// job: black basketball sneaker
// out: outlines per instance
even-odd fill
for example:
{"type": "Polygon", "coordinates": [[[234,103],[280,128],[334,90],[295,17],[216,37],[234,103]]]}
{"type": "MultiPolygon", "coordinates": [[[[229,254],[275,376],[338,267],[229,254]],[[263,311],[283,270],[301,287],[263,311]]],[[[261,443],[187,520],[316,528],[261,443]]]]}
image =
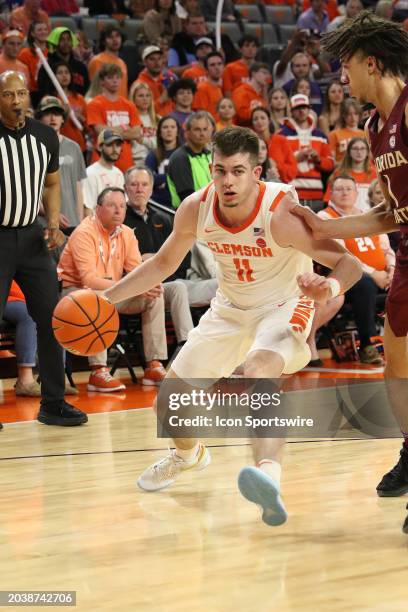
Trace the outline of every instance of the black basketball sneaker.
{"type": "Polygon", "coordinates": [[[390,497],[403,495],[408,492],[408,448],[403,444],[400,453],[400,458],[398,462],[391,471],[384,475],[377,487],[377,494],[383,497],[390,496],[390,497]]]}

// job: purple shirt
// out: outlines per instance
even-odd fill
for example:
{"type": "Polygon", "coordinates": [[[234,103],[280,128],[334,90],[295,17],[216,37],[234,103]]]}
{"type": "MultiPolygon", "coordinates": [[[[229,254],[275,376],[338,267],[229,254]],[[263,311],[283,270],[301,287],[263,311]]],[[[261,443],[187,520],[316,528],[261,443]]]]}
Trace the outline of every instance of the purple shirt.
{"type": "Polygon", "coordinates": [[[297,22],[297,28],[302,29],[307,29],[317,31],[321,33],[325,32],[327,28],[329,23],[329,19],[328,15],[324,10],[323,15],[323,20],[320,22],[318,21],[314,12],[312,8],[302,12],[297,22]]]}

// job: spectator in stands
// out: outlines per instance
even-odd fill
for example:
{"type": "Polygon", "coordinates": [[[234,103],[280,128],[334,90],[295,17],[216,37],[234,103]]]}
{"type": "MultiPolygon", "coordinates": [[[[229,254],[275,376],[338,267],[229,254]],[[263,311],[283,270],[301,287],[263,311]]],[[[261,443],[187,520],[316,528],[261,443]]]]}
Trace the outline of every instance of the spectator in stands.
{"type": "Polygon", "coordinates": [[[271,121],[273,125],[275,132],[279,131],[283,125],[284,119],[290,115],[290,111],[289,98],[286,92],[283,88],[279,87],[274,87],[269,94],[269,108],[271,117],[271,121]]]}
{"type": "Polygon", "coordinates": [[[156,135],[158,119],[155,111],[152,93],[148,85],[142,81],[136,82],[131,86],[130,99],[134,104],[138,112],[141,122],[141,138],[137,141],[133,141],[132,146],[132,155],[134,164],[139,165],[144,165],[146,157],[150,151],[156,149],[157,143],[156,135]]]}
{"type": "Polygon", "coordinates": [[[168,89],[172,82],[176,81],[176,76],[170,71],[165,70],[163,66],[163,54],[159,46],[151,45],[144,49],[142,57],[145,67],[139,75],[137,79],[144,82],[150,87],[154,99],[156,114],[163,116],[169,113],[173,110],[173,103],[168,95],[168,89]]]}
{"type": "Polygon", "coordinates": [[[326,3],[325,0],[311,0],[311,8],[301,13],[296,24],[298,28],[316,32],[323,33],[326,31],[329,24],[329,18],[325,8],[326,3]]]}
{"type": "Polygon", "coordinates": [[[224,95],[222,87],[223,81],[224,62],[222,54],[216,51],[212,51],[205,59],[205,65],[208,75],[207,81],[202,81],[198,84],[196,93],[194,97],[193,104],[194,110],[207,110],[213,117],[215,121],[217,118],[217,105],[224,95]]]}
{"type": "Polygon", "coordinates": [[[239,41],[238,44],[241,54],[241,58],[226,65],[223,76],[223,86],[224,92],[227,97],[231,97],[232,93],[236,87],[249,80],[249,67],[253,64],[260,45],[258,38],[255,36],[247,34],[242,37],[239,41]]]}
{"type": "Polygon", "coordinates": [[[51,96],[46,96],[40,102],[37,108],[36,114],[36,118],[46,125],[52,127],[58,135],[59,143],[60,178],[61,182],[61,198],[60,229],[65,233],[69,234],[82,221],[84,214],[84,209],[81,182],[86,176],[86,171],[82,153],[78,144],[61,134],[61,129],[66,117],[66,112],[62,103],[58,98],[51,96]]]}
{"type": "Polygon", "coordinates": [[[114,165],[119,159],[122,149],[124,140],[121,135],[111,129],[105,129],[100,132],[97,141],[97,146],[100,156],[98,160],[86,168],[86,177],[82,182],[82,189],[85,212],[87,216],[93,214],[99,193],[108,187],[115,187],[124,188],[124,177],[122,172],[114,165]]]}
{"type": "Polygon", "coordinates": [[[311,69],[311,63],[309,57],[304,53],[298,53],[293,56],[291,63],[291,70],[294,77],[285,83],[283,87],[289,97],[298,93],[303,93],[308,96],[312,107],[318,116],[322,109],[322,94],[319,85],[314,81],[310,81],[311,69]],[[296,83],[299,83],[300,79],[306,79],[309,84],[310,90],[309,94],[304,91],[295,91],[295,87],[296,83]]]}
{"type": "Polygon", "coordinates": [[[276,182],[280,181],[280,177],[278,169],[276,164],[274,160],[268,156],[268,149],[266,144],[263,138],[259,138],[259,149],[258,164],[263,168],[259,179],[266,181],[276,182]]]}
{"type": "Polygon", "coordinates": [[[323,189],[322,172],[332,172],[334,165],[333,158],[331,157],[330,148],[326,137],[320,130],[316,129],[313,116],[311,116],[309,99],[302,94],[297,94],[290,99],[292,117],[285,120],[285,124],[280,133],[287,138],[297,161],[297,174],[292,183],[296,188],[302,205],[319,206],[323,199],[323,189]]]}
{"type": "Polygon", "coordinates": [[[207,79],[207,71],[205,67],[205,59],[208,54],[215,50],[212,40],[208,37],[201,37],[195,41],[195,49],[196,61],[192,63],[192,66],[183,71],[182,78],[191,78],[196,84],[207,79]]]}
{"type": "Polygon", "coordinates": [[[17,59],[24,43],[24,37],[19,30],[10,30],[2,35],[2,49],[0,55],[0,74],[6,71],[17,71],[23,73],[28,83],[29,82],[30,76],[28,68],[25,63],[17,59]]]}
{"type": "MultiPolygon", "coordinates": [[[[315,39],[305,30],[297,30],[278,61],[273,65],[273,82],[276,87],[281,86],[296,76],[292,73],[291,63],[294,57],[298,53],[304,54],[311,60],[309,77],[312,80],[320,78],[327,72],[330,72],[330,67],[321,52],[320,47],[320,41],[315,39]]],[[[305,76],[301,74],[297,76],[305,76]]]]}
{"type": "Polygon", "coordinates": [[[362,11],[364,7],[361,0],[347,0],[345,7],[345,11],[344,15],[340,15],[334,18],[329,24],[326,31],[330,32],[338,28],[346,19],[355,17],[358,13],[362,11]]]}
{"type": "Polygon", "coordinates": [[[97,16],[101,15],[112,16],[113,14],[126,15],[132,16],[132,12],[126,5],[126,0],[84,0],[84,6],[88,8],[89,16],[97,16]]]}
{"type": "MultiPolygon", "coordinates": [[[[205,15],[207,20],[211,22],[215,22],[218,0],[200,0],[200,9],[204,16],[205,15]]],[[[223,21],[235,21],[236,19],[237,11],[235,10],[234,3],[230,0],[224,0],[222,12],[221,17],[223,21]]]]}
{"type": "Polygon", "coordinates": [[[27,66],[29,73],[29,79],[28,83],[33,106],[36,106],[39,100],[38,91],[38,83],[37,81],[40,62],[39,57],[35,50],[36,45],[40,48],[46,58],[48,55],[48,49],[47,40],[49,33],[49,25],[44,21],[35,21],[30,26],[27,37],[28,46],[21,49],[18,59],[27,66]]]}
{"type": "MultiPolygon", "coordinates": [[[[134,230],[137,239],[140,252],[144,261],[157,252],[171,233],[173,224],[171,216],[156,210],[149,205],[149,200],[152,196],[154,179],[149,168],[130,168],[125,175],[125,189],[127,197],[127,209],[124,223],[134,230]]],[[[165,309],[170,311],[176,335],[178,345],[180,346],[185,343],[188,333],[194,327],[189,306],[187,286],[179,278],[185,278],[190,260],[189,254],[176,271],[163,284],[165,309]]]]}
{"type": "Polygon", "coordinates": [[[167,169],[170,156],[182,145],[181,130],[180,126],[176,120],[168,115],[160,119],[157,128],[157,147],[156,151],[151,151],[146,158],[146,166],[153,172],[154,180],[153,199],[157,202],[172,209],[171,195],[167,182],[167,169]]]}
{"type": "Polygon", "coordinates": [[[174,109],[168,116],[173,117],[182,129],[185,123],[192,113],[193,113],[192,106],[194,98],[197,88],[195,83],[191,78],[183,78],[176,81],[169,86],[168,94],[174,105],[174,109]]]}
{"type": "Polygon", "coordinates": [[[370,158],[370,153],[368,144],[365,138],[355,137],[349,142],[347,148],[346,153],[338,168],[333,174],[329,182],[325,197],[325,201],[329,201],[331,197],[331,185],[336,176],[343,175],[351,176],[355,181],[358,194],[356,205],[361,211],[367,211],[370,207],[368,199],[368,190],[371,183],[376,178],[376,172],[370,158]]]}
{"type": "MultiPolygon", "coordinates": [[[[364,273],[361,279],[346,294],[346,301],[351,303],[360,341],[360,362],[371,364],[381,364],[382,360],[375,346],[371,345],[371,337],[376,335],[375,317],[376,313],[376,300],[379,290],[387,291],[391,283],[395,267],[395,254],[392,249],[387,234],[373,236],[348,239],[340,242],[361,261],[364,273]]],[[[361,214],[361,210],[357,206],[358,193],[355,181],[352,177],[345,175],[340,175],[335,180],[332,187],[332,197],[330,205],[323,211],[318,213],[321,218],[326,219],[352,215],[361,214]]]]}
{"type": "Polygon", "coordinates": [[[353,137],[366,138],[363,130],[359,128],[359,123],[361,118],[362,110],[357,100],[353,98],[350,98],[343,101],[340,113],[340,127],[334,130],[329,133],[329,143],[336,165],[340,164],[345,154],[348,144],[353,137]]]}
{"type": "Polygon", "coordinates": [[[336,79],[330,83],[326,91],[324,99],[323,110],[319,118],[318,126],[328,137],[330,132],[340,127],[341,106],[344,100],[344,89],[340,81],[336,79]]]}
{"type": "MultiPolygon", "coordinates": [[[[63,283],[63,296],[80,288],[87,287],[97,291],[106,289],[122,278],[123,274],[128,273],[140,264],[142,260],[134,232],[124,224],[126,209],[125,195],[122,189],[115,187],[108,187],[99,194],[94,216],[87,216],[70,237],[64,250],[59,264],[60,276],[63,283]]],[[[159,286],[142,295],[122,302],[116,305],[119,313],[130,314],[141,313],[143,342],[147,364],[141,384],[150,385],[157,385],[165,378],[165,371],[160,361],[167,358],[167,351],[164,312],[163,289],[159,286]]],[[[89,358],[91,373],[88,384],[89,391],[110,392],[126,389],[120,380],[111,376],[107,367],[107,351],[103,352],[89,358]]]]}
{"type": "Polygon", "coordinates": [[[207,111],[198,111],[189,117],[185,126],[185,144],[178,148],[171,156],[169,160],[167,179],[172,201],[172,207],[177,208],[182,201],[188,196],[199,189],[206,186],[211,180],[210,169],[211,156],[208,147],[213,129],[207,111]]]}
{"type": "Polygon", "coordinates": [[[114,64],[120,67],[122,74],[119,92],[120,96],[127,98],[128,92],[128,73],[126,63],[118,56],[123,43],[123,36],[119,28],[115,26],[110,26],[100,32],[99,45],[100,53],[96,54],[90,61],[88,65],[88,74],[91,81],[97,72],[106,64],[114,64]]]}
{"type": "Polygon", "coordinates": [[[145,36],[149,43],[157,44],[159,38],[165,36],[171,38],[177,33],[181,31],[181,21],[176,13],[175,0],[155,0],[155,4],[154,8],[146,12],[143,18],[143,28],[145,36]]]}
{"type": "MultiPolygon", "coordinates": [[[[380,204],[384,201],[384,194],[381,188],[380,183],[377,176],[371,183],[368,189],[367,195],[368,199],[368,203],[371,208],[380,204]]],[[[396,231],[388,234],[391,246],[394,252],[397,252],[401,238],[402,232],[396,231]]]]}
{"type": "Polygon", "coordinates": [[[235,125],[236,110],[234,104],[230,98],[225,97],[218,101],[217,108],[217,114],[219,118],[216,124],[216,129],[220,130],[230,126],[235,125]]]}
{"type": "Polygon", "coordinates": [[[147,11],[153,9],[155,0],[128,0],[127,4],[128,4],[130,12],[132,17],[138,19],[143,19],[143,17],[147,11]]]}
{"type": "MultiPolygon", "coordinates": [[[[64,61],[69,65],[72,75],[72,86],[74,90],[84,96],[89,86],[89,80],[87,68],[82,62],[76,59],[73,54],[73,49],[77,44],[77,39],[73,32],[65,27],[57,27],[52,30],[47,40],[50,46],[50,51],[47,59],[49,64],[52,69],[57,62],[64,61]]],[[[54,88],[50,79],[44,68],[45,67],[41,67],[38,74],[38,85],[39,95],[42,97],[53,92],[54,88]]]]}
{"type": "Polygon", "coordinates": [[[76,0],[41,0],[41,7],[48,15],[53,16],[68,16],[80,13],[78,4],[76,0]]]}
{"type": "Polygon", "coordinates": [[[249,82],[240,84],[232,93],[232,99],[235,106],[237,115],[236,120],[237,124],[241,126],[246,126],[250,125],[251,114],[254,108],[261,107],[267,108],[268,104],[267,97],[267,91],[271,77],[268,65],[264,63],[256,62],[251,65],[249,70],[250,78],[249,82]]]}
{"type": "MultiPolygon", "coordinates": [[[[99,77],[102,93],[91,100],[88,104],[88,125],[93,129],[94,135],[94,142],[96,143],[98,134],[105,128],[114,128],[122,137],[124,141],[121,156],[115,165],[123,172],[133,165],[132,152],[132,141],[141,139],[141,121],[135,106],[133,103],[119,95],[122,74],[120,67],[114,64],[107,64],[99,70],[99,77]]],[[[93,162],[98,158],[94,151],[93,162]]]]}
{"type": "Polygon", "coordinates": [[[393,16],[394,4],[397,4],[391,0],[379,0],[375,7],[375,12],[376,16],[380,17],[387,20],[391,21],[393,16]]]}
{"type": "Polygon", "coordinates": [[[275,166],[277,175],[273,178],[278,178],[285,183],[290,183],[295,177],[297,173],[297,163],[289,143],[285,137],[279,134],[273,133],[273,127],[268,109],[260,107],[253,110],[251,117],[251,126],[260,139],[264,142],[267,148],[267,155],[273,162],[272,166],[275,166]]]}
{"type": "Polygon", "coordinates": [[[183,23],[183,30],[175,35],[172,40],[168,58],[168,66],[178,75],[182,75],[187,68],[191,68],[196,60],[196,55],[195,40],[204,37],[208,34],[204,16],[198,12],[194,12],[189,14],[187,18],[183,23]]]}
{"type": "Polygon", "coordinates": [[[39,21],[47,23],[49,32],[51,29],[51,24],[48,16],[45,11],[40,9],[41,0],[25,0],[23,5],[12,10],[9,21],[11,29],[20,29],[26,37],[32,22],[39,21]]]}
{"type": "MultiPolygon", "coordinates": [[[[61,61],[56,63],[54,67],[54,73],[68,100],[70,109],[74,113],[76,118],[82,126],[82,130],[73,122],[72,118],[68,115],[64,124],[61,129],[61,134],[66,137],[76,142],[80,147],[83,154],[85,154],[87,148],[85,135],[88,131],[87,116],[87,105],[84,97],[73,89],[72,80],[72,73],[69,65],[65,62],[61,61]]],[[[56,90],[54,90],[54,95],[58,95],[56,90]]]]}
{"type": "Polygon", "coordinates": [[[73,54],[76,60],[81,61],[85,66],[88,66],[90,61],[94,57],[93,46],[86,35],[82,30],[78,30],[76,33],[78,43],[73,50],[73,54]]]}

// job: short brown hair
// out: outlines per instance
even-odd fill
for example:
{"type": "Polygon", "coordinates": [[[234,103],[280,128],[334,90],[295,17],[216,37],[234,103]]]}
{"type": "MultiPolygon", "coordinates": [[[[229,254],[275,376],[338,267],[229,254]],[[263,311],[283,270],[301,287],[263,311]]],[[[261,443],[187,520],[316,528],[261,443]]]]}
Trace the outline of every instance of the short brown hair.
{"type": "Polygon", "coordinates": [[[109,64],[104,64],[100,70],[99,71],[99,79],[102,80],[107,77],[112,77],[110,76],[118,75],[122,78],[122,69],[117,65],[107,63],[109,64]]]}
{"type": "Polygon", "coordinates": [[[222,155],[226,157],[232,156],[238,153],[248,153],[252,167],[258,165],[259,147],[259,138],[250,128],[231,126],[216,132],[213,139],[214,151],[216,150],[222,155]]]}

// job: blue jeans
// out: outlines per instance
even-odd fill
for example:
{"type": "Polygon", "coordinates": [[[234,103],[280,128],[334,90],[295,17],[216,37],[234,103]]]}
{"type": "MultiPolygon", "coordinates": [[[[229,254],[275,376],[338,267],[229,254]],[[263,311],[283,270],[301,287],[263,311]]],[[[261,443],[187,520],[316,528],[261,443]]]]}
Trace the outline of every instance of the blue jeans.
{"type": "Polygon", "coordinates": [[[35,366],[36,362],[37,344],[37,332],[35,323],[28,313],[26,303],[22,301],[10,301],[5,305],[3,316],[4,320],[16,326],[15,343],[17,366],[35,366]]]}

